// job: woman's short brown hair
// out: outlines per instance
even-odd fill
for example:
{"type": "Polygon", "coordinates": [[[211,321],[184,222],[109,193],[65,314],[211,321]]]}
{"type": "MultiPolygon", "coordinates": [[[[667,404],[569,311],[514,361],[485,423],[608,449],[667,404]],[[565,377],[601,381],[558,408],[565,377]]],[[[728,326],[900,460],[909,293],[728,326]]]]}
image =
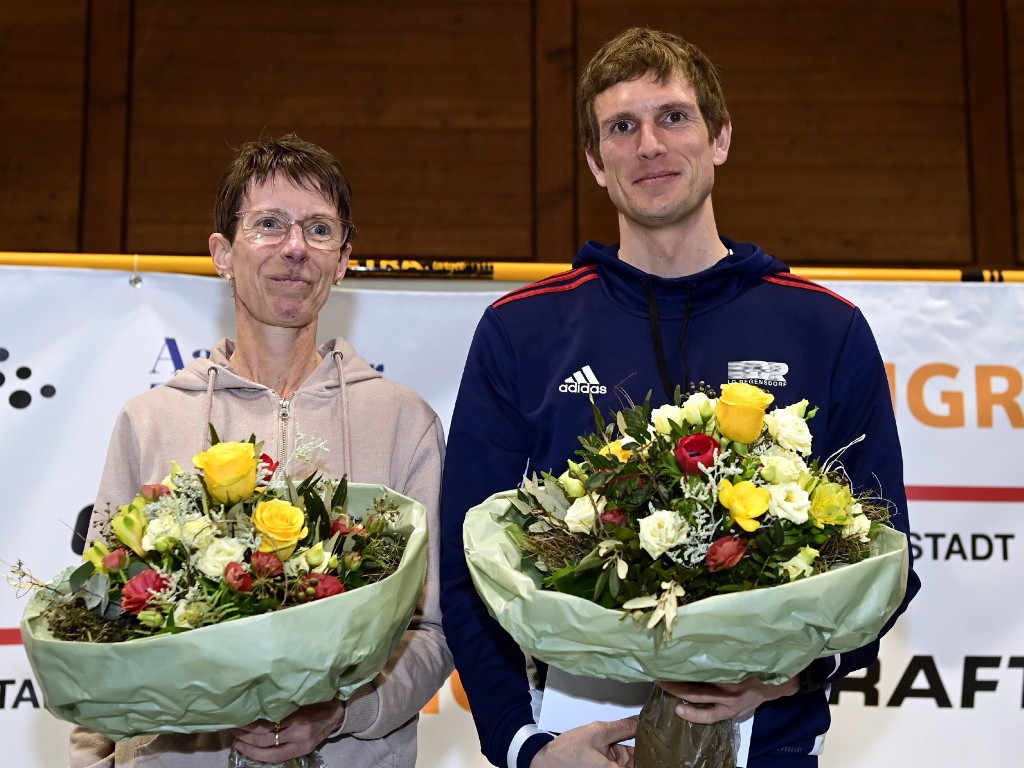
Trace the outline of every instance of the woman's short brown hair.
{"type": "Polygon", "coordinates": [[[301,139],[293,132],[276,139],[270,138],[247,143],[242,146],[223,177],[218,188],[214,211],[214,223],[216,230],[232,242],[237,228],[237,214],[242,204],[242,199],[251,186],[262,184],[279,172],[301,189],[315,189],[337,208],[339,218],[351,221],[351,189],[338,161],[327,151],[316,145],[301,139]]]}

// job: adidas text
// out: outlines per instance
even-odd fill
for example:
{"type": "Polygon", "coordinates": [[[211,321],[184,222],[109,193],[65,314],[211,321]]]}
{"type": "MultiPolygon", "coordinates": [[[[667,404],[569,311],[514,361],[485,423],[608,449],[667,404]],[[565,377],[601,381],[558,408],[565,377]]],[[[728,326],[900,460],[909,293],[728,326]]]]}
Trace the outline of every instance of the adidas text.
{"type": "Polygon", "coordinates": [[[607,390],[606,386],[599,384],[580,383],[572,380],[572,382],[564,383],[559,386],[559,391],[566,393],[601,394],[606,394],[607,390]]]}

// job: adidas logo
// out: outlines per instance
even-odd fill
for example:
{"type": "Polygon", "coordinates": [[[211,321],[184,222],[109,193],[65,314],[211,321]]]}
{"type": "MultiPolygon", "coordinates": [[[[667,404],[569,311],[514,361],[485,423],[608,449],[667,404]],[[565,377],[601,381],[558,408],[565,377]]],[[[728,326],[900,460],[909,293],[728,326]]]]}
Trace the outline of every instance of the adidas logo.
{"type": "Polygon", "coordinates": [[[560,392],[567,393],[598,394],[605,394],[607,390],[606,386],[601,385],[590,366],[586,365],[566,379],[558,388],[560,392]]]}

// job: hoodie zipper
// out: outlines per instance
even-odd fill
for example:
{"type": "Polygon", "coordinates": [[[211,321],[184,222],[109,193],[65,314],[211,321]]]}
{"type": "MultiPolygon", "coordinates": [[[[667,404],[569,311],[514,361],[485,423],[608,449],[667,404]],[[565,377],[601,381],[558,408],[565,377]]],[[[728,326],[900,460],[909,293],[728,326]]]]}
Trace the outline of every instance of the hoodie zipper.
{"type": "Polygon", "coordinates": [[[284,465],[286,461],[287,435],[287,423],[290,416],[290,400],[282,398],[279,402],[279,443],[278,460],[279,464],[278,471],[284,474],[284,465]]]}

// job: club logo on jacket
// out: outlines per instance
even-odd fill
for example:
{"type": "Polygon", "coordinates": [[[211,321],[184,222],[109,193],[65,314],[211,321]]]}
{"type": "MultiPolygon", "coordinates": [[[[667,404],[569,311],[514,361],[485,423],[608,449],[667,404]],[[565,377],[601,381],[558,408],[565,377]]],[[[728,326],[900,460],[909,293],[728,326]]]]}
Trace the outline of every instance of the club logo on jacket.
{"type": "Polygon", "coordinates": [[[607,387],[601,384],[589,365],[585,365],[570,376],[565,379],[563,383],[559,385],[559,391],[565,393],[596,394],[603,394],[607,393],[607,387]]]}
{"type": "Polygon", "coordinates": [[[728,366],[728,382],[740,381],[754,385],[783,386],[787,384],[785,377],[789,369],[786,363],[757,360],[746,360],[742,361],[729,361],[728,366]]]}

